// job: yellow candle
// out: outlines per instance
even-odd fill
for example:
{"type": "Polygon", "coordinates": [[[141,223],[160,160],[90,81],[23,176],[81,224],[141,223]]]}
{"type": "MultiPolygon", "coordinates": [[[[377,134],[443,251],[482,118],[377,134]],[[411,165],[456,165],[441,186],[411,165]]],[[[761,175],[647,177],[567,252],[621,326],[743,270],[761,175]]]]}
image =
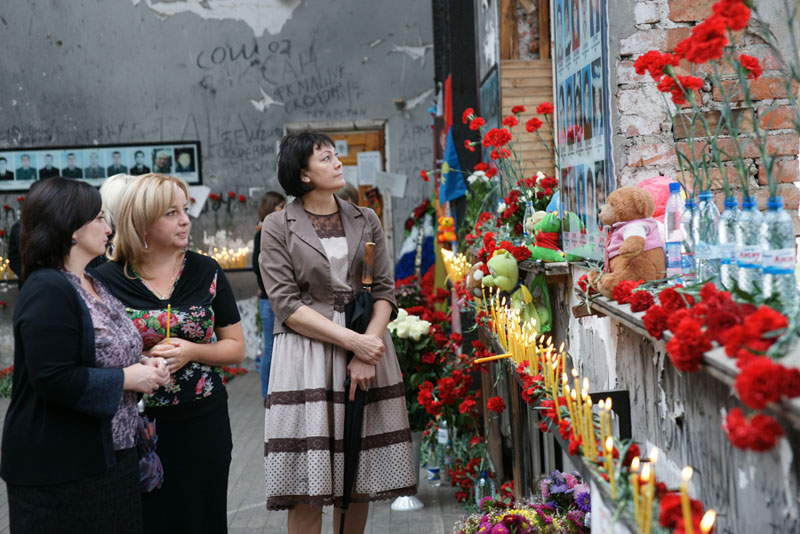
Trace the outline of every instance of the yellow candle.
{"type": "Polygon", "coordinates": [[[651,465],[648,463],[643,463],[641,474],[639,479],[642,486],[640,491],[642,498],[640,503],[639,520],[640,530],[644,531],[645,527],[646,514],[646,509],[648,500],[647,495],[651,473],[651,465]]]}
{"type": "Polygon", "coordinates": [[[572,390],[570,394],[572,399],[573,408],[575,415],[572,425],[573,426],[573,430],[578,437],[582,437],[583,434],[582,429],[582,416],[580,407],[577,398],[576,391],[572,390]]]}
{"type": "Polygon", "coordinates": [[[479,364],[510,357],[512,355],[509,353],[504,353],[504,354],[489,356],[491,357],[486,357],[477,359],[474,363],[479,364]]]}
{"type": "Polygon", "coordinates": [[[630,480],[632,487],[634,506],[634,515],[636,524],[640,526],[640,510],[639,479],[639,475],[638,473],[640,465],[640,460],[638,456],[633,458],[631,465],[631,473],[630,480]]]}
{"type": "Polygon", "coordinates": [[[601,443],[605,443],[606,439],[608,436],[605,431],[605,402],[601,399],[598,404],[599,410],[600,434],[600,439],[601,443]]]}
{"type": "Polygon", "coordinates": [[[167,309],[167,319],[166,324],[167,322],[166,331],[166,341],[168,344],[170,340],[171,314],[171,304],[168,304],[167,309]]]}
{"type": "Polygon", "coordinates": [[[590,429],[592,416],[591,407],[591,399],[587,396],[583,397],[584,407],[584,456],[588,457],[590,460],[594,461],[595,457],[593,450],[593,446],[595,438],[594,434],[590,429]]]}
{"type": "Polygon", "coordinates": [[[558,420],[560,422],[562,418],[560,411],[560,406],[558,398],[558,380],[556,380],[554,374],[552,382],[552,393],[558,420]]]}
{"type": "Polygon", "coordinates": [[[685,466],[681,473],[681,476],[683,481],[680,487],[681,504],[684,523],[684,530],[686,534],[693,534],[693,530],[691,506],[688,490],[688,484],[693,474],[693,469],[689,466],[685,466]]]}
{"type": "Polygon", "coordinates": [[[605,449],[607,461],[607,468],[612,491],[612,499],[616,500],[617,498],[616,486],[614,470],[613,455],[613,439],[610,435],[605,442],[605,449]]]}
{"type": "Polygon", "coordinates": [[[713,527],[715,521],[716,513],[713,509],[706,511],[700,523],[700,529],[702,534],[708,534],[713,527]]]}
{"type": "Polygon", "coordinates": [[[612,435],[611,428],[611,421],[612,399],[608,397],[605,403],[606,415],[605,419],[606,427],[606,435],[612,435]]]}

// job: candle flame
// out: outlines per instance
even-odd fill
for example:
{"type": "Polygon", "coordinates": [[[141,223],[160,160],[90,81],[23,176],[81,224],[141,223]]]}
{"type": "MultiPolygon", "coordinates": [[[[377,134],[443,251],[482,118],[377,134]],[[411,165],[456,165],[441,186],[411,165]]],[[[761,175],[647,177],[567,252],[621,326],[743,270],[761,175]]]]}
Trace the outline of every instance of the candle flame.
{"type": "Polygon", "coordinates": [[[589,382],[587,377],[584,377],[583,380],[582,385],[582,389],[589,390],[589,382]]]}
{"type": "Polygon", "coordinates": [[[700,523],[700,528],[702,533],[706,534],[711,531],[715,521],[716,513],[713,509],[709,509],[704,515],[700,523]]]}
{"type": "Polygon", "coordinates": [[[611,411],[612,409],[612,400],[609,396],[606,400],[606,409],[607,411],[611,411]]]}
{"type": "Polygon", "coordinates": [[[604,410],[605,408],[605,402],[602,400],[600,400],[598,404],[600,410],[604,410]]]}
{"type": "Polygon", "coordinates": [[[573,378],[578,378],[578,374],[577,370],[573,368],[571,372],[573,378]]]}
{"type": "Polygon", "coordinates": [[[681,476],[684,482],[688,482],[692,477],[693,473],[693,468],[690,466],[685,466],[681,472],[681,476]]]}
{"type": "Polygon", "coordinates": [[[575,401],[577,400],[576,391],[574,390],[573,389],[570,393],[570,395],[573,401],[575,401]]]}
{"type": "Polygon", "coordinates": [[[613,438],[614,437],[610,436],[606,439],[605,446],[606,450],[610,455],[613,450],[613,438]]]}
{"type": "Polygon", "coordinates": [[[563,352],[564,351],[565,343],[564,344],[563,340],[559,347],[559,352],[563,352]]]}
{"type": "Polygon", "coordinates": [[[566,372],[563,372],[562,375],[562,384],[564,384],[566,386],[568,382],[568,378],[566,372]]]}
{"type": "Polygon", "coordinates": [[[649,457],[651,463],[655,464],[657,461],[659,453],[659,449],[655,446],[651,449],[649,457]]]}
{"type": "Polygon", "coordinates": [[[650,479],[651,469],[651,464],[649,463],[644,463],[642,467],[641,475],[640,476],[640,480],[644,482],[648,481],[650,479]]]}
{"type": "Polygon", "coordinates": [[[632,459],[630,468],[632,472],[638,472],[640,468],[640,458],[637,456],[632,459]]]}

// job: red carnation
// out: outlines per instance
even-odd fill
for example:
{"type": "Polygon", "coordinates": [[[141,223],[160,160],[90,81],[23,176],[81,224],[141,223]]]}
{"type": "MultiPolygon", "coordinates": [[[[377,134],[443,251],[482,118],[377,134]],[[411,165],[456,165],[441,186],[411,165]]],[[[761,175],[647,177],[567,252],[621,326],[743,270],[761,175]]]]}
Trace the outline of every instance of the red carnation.
{"type": "Polygon", "coordinates": [[[232,191],[229,191],[228,193],[228,197],[231,199],[235,198],[236,197],[236,193],[232,191]]]}
{"type": "MultiPolygon", "coordinates": [[[[659,502],[660,509],[659,520],[659,524],[672,529],[683,525],[682,503],[680,493],[669,492],[662,496],[659,502]]],[[[690,506],[693,523],[696,523],[694,531],[699,532],[699,523],[704,511],[702,503],[694,499],[690,499],[690,506]]]]}
{"type": "Polygon", "coordinates": [[[537,114],[552,114],[554,111],[554,107],[552,103],[547,101],[543,102],[537,106],[536,111],[537,114]]]}
{"type": "Polygon", "coordinates": [[[711,342],[703,335],[700,321],[692,317],[687,317],[682,320],[674,333],[674,337],[667,342],[666,347],[667,352],[673,364],[678,370],[688,372],[695,372],[698,368],[701,362],[703,354],[712,348],[711,342]]]}
{"type": "Polygon", "coordinates": [[[469,124],[469,128],[472,130],[478,130],[485,125],[485,121],[483,118],[477,117],[473,119],[472,119],[469,124]]]}
{"type": "Polygon", "coordinates": [[[540,129],[543,124],[541,120],[536,117],[534,117],[527,121],[526,126],[526,130],[531,133],[535,132],[540,129]]]}
{"type": "Polygon", "coordinates": [[[724,21],[725,25],[734,31],[744,30],[749,20],[751,13],[750,9],[746,6],[742,0],[719,0],[713,7],[714,16],[718,17],[724,21]]]}
{"type": "Polygon", "coordinates": [[[422,363],[427,364],[431,364],[435,363],[436,359],[436,354],[430,351],[423,354],[422,353],[421,359],[422,363]]]}
{"type": "Polygon", "coordinates": [[[475,409],[476,403],[474,399],[470,396],[465,399],[459,406],[459,412],[466,415],[471,413],[475,409]]]}
{"type": "Polygon", "coordinates": [[[237,196],[240,203],[246,203],[246,199],[245,195],[241,194],[237,196]]]}
{"type": "Polygon", "coordinates": [[[498,169],[495,167],[491,167],[486,170],[485,173],[488,178],[492,178],[498,174],[498,169]]]}
{"type": "Polygon", "coordinates": [[[640,312],[648,310],[652,306],[654,305],[654,297],[647,291],[641,290],[639,291],[634,291],[628,301],[630,303],[632,312],[640,312]]]}
{"type": "Polygon", "coordinates": [[[494,396],[496,397],[489,398],[487,402],[487,406],[488,410],[501,414],[505,409],[505,404],[502,398],[498,396],[494,396]]]}
{"type": "Polygon", "coordinates": [[[221,199],[220,195],[219,195],[215,193],[209,193],[208,197],[213,201],[220,201],[221,199]]]}
{"type": "Polygon", "coordinates": [[[644,282],[641,280],[637,281],[629,280],[622,280],[612,289],[612,298],[621,304],[628,303],[634,289],[644,282]]]}
{"type": "Polygon", "coordinates": [[[678,66],[680,62],[680,57],[669,53],[665,54],[654,50],[651,50],[639,57],[633,65],[637,74],[642,75],[649,71],[651,76],[656,82],[660,81],[666,70],[671,74],[671,67],[678,66]]]}
{"type": "Polygon", "coordinates": [[[728,44],[728,40],[726,36],[726,20],[717,16],[713,16],[692,29],[692,35],[676,47],[675,53],[682,52],[684,58],[693,63],[699,64],[704,63],[710,60],[716,60],[722,57],[724,47],[728,44]]]}
{"type": "Polygon", "coordinates": [[[522,113],[525,113],[526,109],[524,106],[520,105],[515,105],[517,106],[512,107],[511,111],[513,115],[518,115],[522,113]]]}
{"type": "Polygon", "coordinates": [[[736,447],[743,450],[749,449],[761,452],[766,451],[775,446],[779,437],[783,435],[783,430],[773,417],[762,414],[758,414],[746,419],[740,408],[734,408],[729,413],[723,426],[732,444],[736,447]]]}
{"type": "Polygon", "coordinates": [[[470,151],[474,153],[475,149],[472,142],[468,140],[465,140],[465,148],[470,151]]]}
{"type": "Polygon", "coordinates": [[[25,196],[24,196],[21,195],[17,197],[17,201],[20,203],[21,203],[25,200],[25,196]]]}
{"type": "Polygon", "coordinates": [[[527,247],[523,246],[519,246],[517,247],[513,247],[511,251],[510,251],[517,261],[519,262],[527,260],[531,257],[531,251],[527,247]]]}
{"type": "Polygon", "coordinates": [[[762,73],[762,68],[757,58],[744,54],[740,54],[739,60],[743,68],[749,71],[748,79],[757,79],[762,73]]]}
{"type": "Polygon", "coordinates": [[[10,205],[4,204],[2,207],[4,211],[10,211],[12,209],[10,205]]]}
{"type": "Polygon", "coordinates": [[[465,109],[462,115],[462,121],[465,125],[466,124],[470,121],[475,114],[475,112],[473,108],[470,107],[465,109]]]}
{"type": "Polygon", "coordinates": [[[509,128],[513,128],[513,127],[518,125],[520,123],[519,122],[515,116],[511,115],[504,118],[502,122],[503,125],[509,128]]]}
{"type": "Polygon", "coordinates": [[[484,162],[480,162],[473,167],[474,171],[483,171],[485,172],[489,170],[489,168],[488,164],[484,162]]]}
{"type": "Polygon", "coordinates": [[[681,293],[676,290],[682,286],[664,288],[658,295],[660,305],[666,310],[671,311],[694,305],[694,298],[690,295],[681,293]]]}
{"type": "Polygon", "coordinates": [[[752,357],[741,370],[735,381],[734,386],[744,404],[753,409],[763,409],[768,403],[778,401],[783,393],[784,376],[791,371],[781,365],[776,363],[770,358],[766,356],[752,357]]]}
{"type": "Polygon", "coordinates": [[[424,169],[420,171],[420,175],[423,180],[427,182],[431,181],[426,170],[424,169]]]}

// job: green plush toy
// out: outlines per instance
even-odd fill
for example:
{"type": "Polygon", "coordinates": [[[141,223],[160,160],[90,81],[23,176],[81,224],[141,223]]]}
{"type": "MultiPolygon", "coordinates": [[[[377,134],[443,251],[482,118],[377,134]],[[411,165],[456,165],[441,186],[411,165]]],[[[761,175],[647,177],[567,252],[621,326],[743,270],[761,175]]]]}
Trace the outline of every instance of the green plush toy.
{"type": "Polygon", "coordinates": [[[566,260],[563,252],[559,246],[559,240],[561,229],[561,220],[554,211],[543,215],[538,222],[534,224],[533,228],[534,232],[534,243],[528,246],[531,253],[531,260],[541,260],[545,262],[561,262],[566,260]]]}
{"type": "Polygon", "coordinates": [[[507,251],[502,249],[497,249],[492,258],[488,260],[487,264],[490,274],[483,277],[482,282],[483,287],[496,287],[503,291],[509,292],[513,290],[519,279],[519,274],[518,263],[515,257],[507,251]]]}

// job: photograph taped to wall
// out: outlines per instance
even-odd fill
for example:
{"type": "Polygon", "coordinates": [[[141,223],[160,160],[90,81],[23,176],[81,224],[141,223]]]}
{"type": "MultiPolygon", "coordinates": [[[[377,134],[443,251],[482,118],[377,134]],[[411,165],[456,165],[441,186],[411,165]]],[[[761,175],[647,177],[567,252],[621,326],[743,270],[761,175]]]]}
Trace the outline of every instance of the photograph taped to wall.
{"type": "Polygon", "coordinates": [[[597,215],[614,182],[610,175],[610,139],[605,118],[610,109],[606,101],[607,29],[605,0],[556,0],[555,47],[554,55],[556,59],[555,76],[557,117],[556,118],[559,161],[562,171],[562,194],[565,209],[573,215],[565,215],[562,237],[565,251],[572,255],[595,260],[603,259],[603,248],[607,231],[600,225],[597,215]]]}
{"type": "Polygon", "coordinates": [[[116,145],[41,147],[32,147],[9,149],[0,149],[0,192],[25,192],[35,180],[58,176],[84,181],[94,186],[100,186],[106,178],[120,173],[138,175],[154,172],[174,175],[182,179],[188,184],[202,184],[200,141],[180,141],[157,143],[116,145]]]}

